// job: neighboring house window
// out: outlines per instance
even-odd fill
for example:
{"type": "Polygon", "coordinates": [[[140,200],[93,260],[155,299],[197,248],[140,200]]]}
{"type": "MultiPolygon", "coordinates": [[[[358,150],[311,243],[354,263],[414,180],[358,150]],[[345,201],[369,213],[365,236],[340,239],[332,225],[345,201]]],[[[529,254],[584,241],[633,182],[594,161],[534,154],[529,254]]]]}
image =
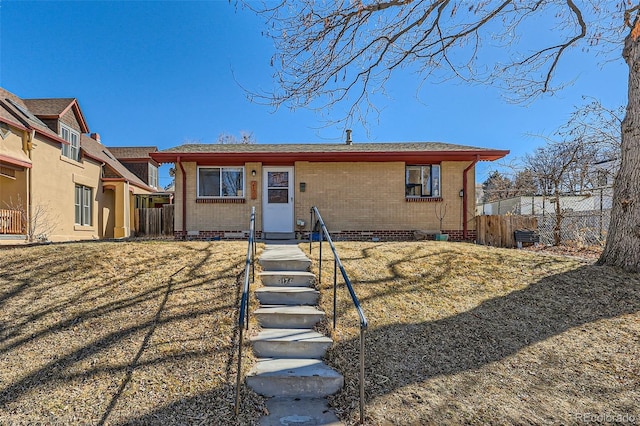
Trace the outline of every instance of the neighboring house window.
{"type": "Polygon", "coordinates": [[[197,197],[244,197],[244,168],[240,167],[198,167],[197,197]]]}
{"type": "Polygon", "coordinates": [[[440,165],[411,165],[406,167],[405,172],[406,176],[405,183],[406,185],[405,196],[410,197],[441,197],[440,165]]]}
{"type": "Polygon", "coordinates": [[[79,133],[64,125],[61,125],[61,137],[70,144],[62,144],[62,155],[75,161],[79,161],[79,133]]]}
{"type": "Polygon", "coordinates": [[[14,179],[16,178],[16,174],[14,169],[9,168],[0,166],[0,177],[5,177],[9,178],[14,179]]]}
{"type": "Polygon", "coordinates": [[[92,198],[92,188],[81,185],[75,185],[75,224],[86,226],[91,226],[92,214],[91,216],[92,198]]]}
{"type": "Polygon", "coordinates": [[[148,183],[150,187],[158,188],[158,169],[155,165],[151,164],[149,164],[149,179],[148,183]]]}

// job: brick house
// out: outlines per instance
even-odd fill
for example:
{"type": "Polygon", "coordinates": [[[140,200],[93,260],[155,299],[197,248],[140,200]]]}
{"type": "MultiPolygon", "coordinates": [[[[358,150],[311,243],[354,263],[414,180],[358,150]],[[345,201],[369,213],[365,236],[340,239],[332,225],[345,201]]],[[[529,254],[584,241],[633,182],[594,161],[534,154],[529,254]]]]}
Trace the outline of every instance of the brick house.
{"type": "Polygon", "coordinates": [[[243,236],[247,229],[251,206],[257,209],[257,233],[269,238],[299,236],[308,230],[309,213],[312,206],[318,207],[332,235],[338,239],[367,240],[413,240],[415,230],[441,230],[457,241],[475,239],[474,209],[475,205],[475,164],[479,161],[491,161],[504,157],[508,151],[432,142],[412,143],[355,143],[348,139],[346,144],[188,144],[150,154],[157,163],[175,163],[175,234],[177,238],[235,238],[243,236]]]}
{"type": "Polygon", "coordinates": [[[15,242],[29,238],[56,241],[61,241],[127,237],[131,235],[135,197],[153,192],[152,188],[128,170],[102,145],[98,133],[91,134],[77,100],[73,98],[41,99],[22,99],[0,87],[0,242],[15,242]]]}

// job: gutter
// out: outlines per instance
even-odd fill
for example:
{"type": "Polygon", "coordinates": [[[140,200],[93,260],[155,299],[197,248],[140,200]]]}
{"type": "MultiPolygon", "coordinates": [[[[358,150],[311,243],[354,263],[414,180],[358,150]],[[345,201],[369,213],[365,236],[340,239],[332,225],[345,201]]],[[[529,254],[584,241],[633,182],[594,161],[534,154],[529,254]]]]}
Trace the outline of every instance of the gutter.
{"type": "Polygon", "coordinates": [[[467,192],[468,181],[467,174],[480,160],[480,155],[476,155],[476,157],[467,168],[464,169],[463,174],[463,239],[466,240],[468,236],[468,203],[467,196],[468,190],[467,192]]]}
{"type": "Polygon", "coordinates": [[[182,231],[186,234],[186,191],[187,193],[186,186],[186,174],[185,170],[181,161],[181,156],[177,156],[176,161],[180,168],[182,176],[182,231]]]}

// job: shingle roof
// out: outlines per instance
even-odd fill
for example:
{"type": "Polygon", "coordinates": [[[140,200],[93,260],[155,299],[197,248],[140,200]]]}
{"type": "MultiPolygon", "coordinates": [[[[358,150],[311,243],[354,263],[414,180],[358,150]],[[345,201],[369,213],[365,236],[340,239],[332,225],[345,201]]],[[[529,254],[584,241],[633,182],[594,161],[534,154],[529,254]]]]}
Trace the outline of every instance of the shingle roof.
{"type": "Polygon", "coordinates": [[[73,98],[49,98],[45,99],[23,99],[24,102],[34,114],[43,119],[57,119],[62,117],[68,110],[72,109],[80,126],[82,133],[88,133],[89,129],[78,103],[77,99],[73,98]]]}
{"type": "Polygon", "coordinates": [[[52,98],[48,99],[24,99],[24,102],[35,115],[42,116],[59,117],[64,111],[68,109],[75,100],[75,98],[52,98]]]}
{"type": "Polygon", "coordinates": [[[436,142],[409,142],[403,143],[396,142],[392,143],[369,143],[305,144],[187,144],[150,154],[159,163],[192,162],[215,165],[236,165],[251,161],[263,162],[263,164],[276,165],[292,164],[298,161],[327,162],[386,162],[393,161],[416,162],[449,161],[491,161],[504,157],[510,151],[436,142]]]}
{"type": "Polygon", "coordinates": [[[59,136],[54,132],[39,119],[35,115],[35,114],[26,104],[23,100],[12,93],[0,87],[0,117],[10,122],[19,124],[26,127],[31,127],[37,130],[41,133],[59,140],[59,136]]]}
{"type": "Polygon", "coordinates": [[[144,158],[151,159],[149,153],[158,151],[158,148],[155,146],[138,146],[136,147],[108,147],[109,151],[118,159],[140,159],[144,158]]]}
{"type": "Polygon", "coordinates": [[[437,142],[377,143],[359,143],[355,142],[350,145],[344,143],[330,144],[323,143],[319,144],[308,143],[302,144],[186,144],[160,151],[162,153],[285,153],[289,152],[296,153],[329,152],[402,152],[439,151],[443,152],[464,151],[493,151],[493,149],[437,142]]]}
{"type": "Polygon", "coordinates": [[[116,159],[116,156],[111,153],[110,150],[95,140],[85,135],[81,135],[81,146],[87,155],[95,159],[103,162],[119,175],[133,184],[141,188],[155,193],[155,190],[149,186],[129,170],[116,159]]]}

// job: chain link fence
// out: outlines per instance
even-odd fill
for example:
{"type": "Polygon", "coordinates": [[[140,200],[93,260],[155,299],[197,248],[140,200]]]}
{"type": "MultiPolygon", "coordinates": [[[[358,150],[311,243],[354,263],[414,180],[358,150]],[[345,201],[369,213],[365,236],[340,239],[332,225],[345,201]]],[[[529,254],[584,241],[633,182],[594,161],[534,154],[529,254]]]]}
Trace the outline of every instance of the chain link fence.
{"type": "MultiPolygon", "coordinates": [[[[538,228],[541,243],[549,245],[568,244],[583,246],[599,245],[605,242],[610,219],[613,192],[611,187],[595,189],[588,193],[572,194],[564,194],[557,196],[523,195],[505,197],[489,202],[480,202],[477,206],[476,215],[515,215],[536,216],[538,220],[538,228]]],[[[486,194],[490,200],[497,198],[499,194],[486,194]]]]}

